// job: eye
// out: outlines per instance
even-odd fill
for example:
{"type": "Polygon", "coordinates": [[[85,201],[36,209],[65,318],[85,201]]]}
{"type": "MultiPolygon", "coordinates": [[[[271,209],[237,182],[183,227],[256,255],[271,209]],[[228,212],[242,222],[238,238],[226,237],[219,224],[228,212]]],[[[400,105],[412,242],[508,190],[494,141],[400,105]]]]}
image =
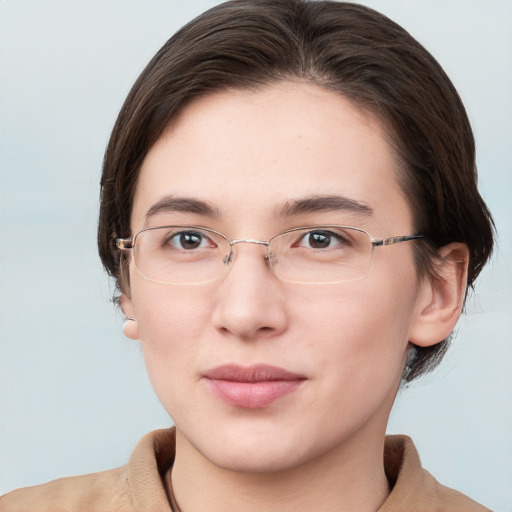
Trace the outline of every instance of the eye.
{"type": "Polygon", "coordinates": [[[191,251],[197,249],[211,247],[209,248],[216,247],[216,244],[208,237],[203,233],[195,231],[181,231],[181,232],[170,234],[166,237],[164,243],[173,247],[179,250],[191,251]]]}
{"type": "Polygon", "coordinates": [[[305,233],[297,245],[303,247],[315,249],[324,249],[342,245],[348,243],[348,241],[338,234],[331,231],[323,230],[316,230],[305,233]]]}

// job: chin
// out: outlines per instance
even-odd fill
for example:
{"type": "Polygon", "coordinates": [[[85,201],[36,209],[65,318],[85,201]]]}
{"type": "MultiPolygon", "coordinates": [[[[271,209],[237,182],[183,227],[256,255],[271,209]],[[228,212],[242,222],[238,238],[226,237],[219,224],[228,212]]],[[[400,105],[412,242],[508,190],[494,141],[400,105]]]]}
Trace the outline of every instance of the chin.
{"type": "Polygon", "coordinates": [[[304,429],[285,428],[275,420],[254,423],[242,422],[238,426],[234,423],[222,425],[222,422],[216,423],[206,436],[204,431],[182,430],[182,434],[197,453],[214,465],[229,471],[241,473],[272,473],[284,471],[294,468],[324,451],[322,446],[310,446],[311,440],[304,429]]]}

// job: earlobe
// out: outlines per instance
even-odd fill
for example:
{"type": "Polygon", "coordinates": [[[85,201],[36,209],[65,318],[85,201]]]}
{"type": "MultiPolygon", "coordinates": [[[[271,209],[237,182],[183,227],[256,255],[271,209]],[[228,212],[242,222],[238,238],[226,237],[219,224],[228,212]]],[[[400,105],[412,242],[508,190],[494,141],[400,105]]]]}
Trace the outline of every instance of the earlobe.
{"type": "Polygon", "coordinates": [[[469,257],[469,252],[466,245],[459,243],[452,243],[442,248],[439,252],[439,258],[436,264],[436,276],[432,278],[425,278],[420,291],[416,315],[409,336],[410,342],[418,346],[427,347],[440,342],[448,337],[455,327],[462,310],[467,286],[467,272],[469,257]]]}
{"type": "Polygon", "coordinates": [[[132,301],[126,294],[122,294],[120,301],[120,305],[123,312],[125,316],[125,320],[122,329],[125,336],[131,339],[136,340],[140,340],[140,334],[137,320],[135,314],[132,301]]]}

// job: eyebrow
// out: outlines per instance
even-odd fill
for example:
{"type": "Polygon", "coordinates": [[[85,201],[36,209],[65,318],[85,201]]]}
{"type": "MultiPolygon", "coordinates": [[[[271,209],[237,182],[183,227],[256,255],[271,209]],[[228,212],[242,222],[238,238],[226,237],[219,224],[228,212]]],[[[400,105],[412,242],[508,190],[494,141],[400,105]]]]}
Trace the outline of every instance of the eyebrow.
{"type": "Polygon", "coordinates": [[[151,206],[146,213],[146,223],[152,217],[158,214],[165,213],[179,212],[182,213],[191,213],[208,217],[218,217],[219,213],[218,209],[212,205],[204,201],[190,198],[183,198],[170,196],[166,196],[151,206]]]}
{"type": "Polygon", "coordinates": [[[289,217],[310,213],[334,211],[342,211],[360,214],[367,216],[372,216],[374,212],[373,208],[363,201],[358,201],[344,196],[332,195],[326,196],[312,196],[286,202],[278,212],[278,216],[289,217]]]}
{"type": "MultiPolygon", "coordinates": [[[[277,217],[291,217],[303,214],[333,211],[338,211],[351,212],[368,216],[373,215],[374,210],[367,203],[342,196],[334,195],[326,196],[311,196],[285,202],[277,211],[277,217]]],[[[220,213],[218,209],[210,203],[197,199],[182,197],[166,196],[151,206],[146,213],[146,224],[154,216],[158,214],[175,212],[195,214],[212,218],[219,217],[220,213]]]]}

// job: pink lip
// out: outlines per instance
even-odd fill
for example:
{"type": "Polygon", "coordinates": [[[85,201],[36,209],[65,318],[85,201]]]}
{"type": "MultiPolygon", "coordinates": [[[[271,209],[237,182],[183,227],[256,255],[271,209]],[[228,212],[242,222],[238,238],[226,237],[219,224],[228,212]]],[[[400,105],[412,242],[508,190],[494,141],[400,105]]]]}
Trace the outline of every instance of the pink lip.
{"type": "Polygon", "coordinates": [[[305,379],[305,377],[288,371],[281,368],[267,365],[257,365],[246,367],[235,365],[223,365],[207,371],[204,376],[213,392],[224,401],[230,405],[251,409],[256,409],[265,407],[282,397],[296,390],[305,379]]]}

